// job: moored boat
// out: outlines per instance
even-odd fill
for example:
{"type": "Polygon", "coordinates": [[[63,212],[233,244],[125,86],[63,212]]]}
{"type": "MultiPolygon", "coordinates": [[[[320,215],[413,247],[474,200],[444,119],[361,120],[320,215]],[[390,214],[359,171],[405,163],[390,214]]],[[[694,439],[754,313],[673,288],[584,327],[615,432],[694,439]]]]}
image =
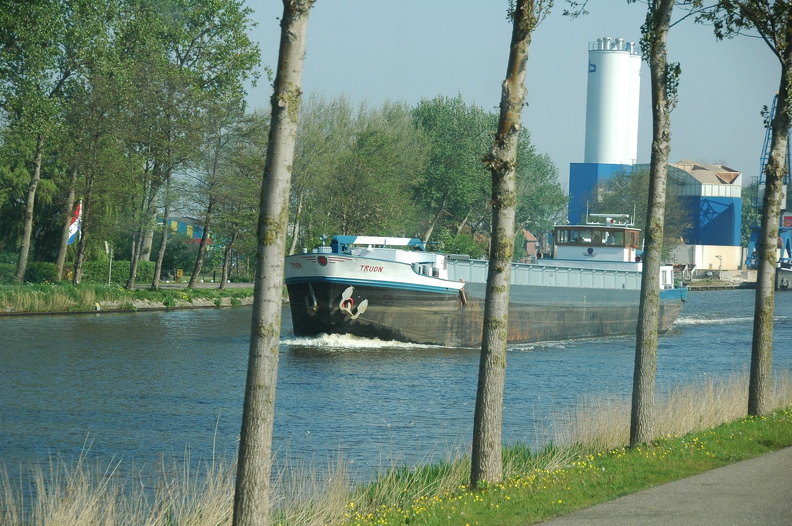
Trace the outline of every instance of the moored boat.
{"type": "MultiPolygon", "coordinates": [[[[425,244],[416,238],[391,238],[372,236],[334,236],[330,246],[286,257],[285,274],[295,335],[346,334],[379,339],[456,347],[475,347],[481,344],[488,261],[465,256],[426,251],[425,244]]],[[[602,223],[558,226],[555,230],[551,258],[539,254],[531,263],[513,263],[507,340],[516,343],[634,334],[637,324],[641,284],[640,233],[624,216],[607,216],[602,223]]],[[[666,332],[681,311],[688,289],[674,287],[673,269],[670,265],[661,267],[660,314],[659,332],[666,332]]]]}

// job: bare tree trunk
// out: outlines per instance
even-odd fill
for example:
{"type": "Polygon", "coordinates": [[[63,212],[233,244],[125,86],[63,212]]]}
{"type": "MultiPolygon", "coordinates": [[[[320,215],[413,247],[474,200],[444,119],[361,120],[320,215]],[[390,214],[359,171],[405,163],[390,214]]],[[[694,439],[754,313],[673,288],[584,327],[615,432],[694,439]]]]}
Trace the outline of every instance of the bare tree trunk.
{"type": "Polygon", "coordinates": [[[171,181],[170,170],[166,179],[166,183],[164,203],[164,217],[163,228],[161,238],[161,242],[157,257],[151,288],[154,289],[158,289],[160,284],[162,268],[164,257],[167,247],[169,236],[170,207],[171,193],[171,181]]]}
{"type": "Polygon", "coordinates": [[[214,199],[210,198],[210,201],[208,205],[203,227],[203,233],[200,241],[196,260],[192,274],[188,283],[187,288],[194,288],[199,275],[202,272],[203,260],[206,253],[206,247],[208,243],[209,234],[209,230],[211,222],[211,216],[214,203],[214,199]]]}
{"type": "Polygon", "coordinates": [[[438,211],[435,215],[426,232],[424,236],[424,241],[429,241],[436,225],[443,213],[444,213],[449,193],[449,191],[446,191],[438,211]]]}
{"type": "Polygon", "coordinates": [[[637,327],[630,430],[630,447],[653,439],[654,397],[658,340],[660,269],[665,209],[667,170],[670,147],[670,113],[672,104],[669,98],[669,76],[666,43],[674,0],[659,0],[649,7],[650,13],[647,17],[650,35],[644,35],[650,50],[649,57],[652,97],[653,119],[653,136],[650,165],[650,186],[644,242],[644,250],[638,323],[637,327]]]}
{"type": "Polygon", "coordinates": [[[83,219],[81,227],[82,227],[81,235],[76,254],[72,282],[75,286],[81,282],[83,267],[87,245],[87,241],[91,226],[90,223],[90,217],[92,202],[92,190],[95,178],[89,172],[86,176],[86,185],[82,208],[83,219]]]}
{"type": "Polygon", "coordinates": [[[33,219],[37,187],[41,177],[41,166],[42,162],[44,138],[43,134],[39,134],[37,138],[36,150],[34,160],[34,168],[32,177],[28,187],[24,218],[23,234],[19,254],[16,278],[16,282],[24,282],[32,236],[33,219]]]}
{"type": "Polygon", "coordinates": [[[140,204],[140,207],[137,212],[136,230],[132,242],[130,260],[130,272],[126,287],[129,291],[135,287],[137,270],[146,232],[150,225],[150,219],[156,212],[156,197],[163,181],[156,176],[159,172],[158,166],[155,162],[152,172],[146,169],[146,181],[144,182],[140,204]]]}
{"type": "Polygon", "coordinates": [[[154,208],[149,226],[146,228],[141,249],[140,261],[150,261],[152,247],[153,243],[154,233],[157,224],[156,209],[154,208]]]}
{"type": "Polygon", "coordinates": [[[300,222],[299,218],[301,217],[303,205],[304,195],[302,191],[299,194],[297,208],[295,215],[294,225],[292,235],[292,240],[290,248],[288,253],[291,255],[295,253],[299,235],[300,227],[300,222]]]}
{"type": "Polygon", "coordinates": [[[236,236],[236,231],[234,231],[231,236],[230,241],[226,245],[224,249],[223,261],[220,281],[219,290],[225,290],[227,281],[228,281],[231,261],[231,253],[232,249],[236,236]]]}
{"type": "Polygon", "coordinates": [[[75,190],[77,175],[77,170],[72,167],[70,178],[68,195],[64,205],[66,220],[63,226],[58,252],[56,259],[56,271],[59,281],[63,279],[63,272],[68,246],[69,231],[72,217],[72,210],[74,206],[75,196],[75,190]]]}
{"type": "Polygon", "coordinates": [[[284,261],[288,221],[288,201],[301,95],[302,67],[305,54],[308,16],[314,0],[283,0],[284,12],[281,21],[281,38],[277,71],[271,105],[272,109],[271,123],[262,188],[257,236],[258,241],[250,349],[240,439],[233,519],[234,526],[270,525],[270,489],[272,432],[274,420],[281,317],[284,261]]]}
{"type": "Polygon", "coordinates": [[[502,86],[499,123],[495,142],[484,160],[492,175],[493,226],[485,305],[483,333],[473,433],[471,475],[471,487],[476,489],[481,482],[496,483],[502,481],[502,415],[506,365],[506,350],[511,267],[514,248],[513,232],[516,213],[516,161],[522,109],[527,92],[525,85],[525,70],[532,33],[538,20],[535,9],[539,9],[533,0],[518,0],[513,15],[513,30],[506,78],[502,86]]]}
{"type": "Polygon", "coordinates": [[[469,208],[467,213],[463,219],[457,224],[456,229],[456,235],[459,235],[463,230],[465,225],[468,221],[473,212],[473,207],[472,207],[470,208],[469,208]]]}
{"type": "Polygon", "coordinates": [[[142,238],[144,233],[141,226],[136,233],[132,241],[130,263],[129,276],[125,288],[131,290],[135,287],[136,277],[142,238]]]}
{"type": "Polygon", "coordinates": [[[775,286],[777,267],[777,243],[783,194],[783,182],[786,164],[786,152],[790,123],[789,63],[792,58],[792,52],[788,49],[783,52],[781,83],[778,92],[776,110],[771,123],[772,135],[769,160],[765,168],[766,183],[761,224],[754,318],[748,404],[748,415],[758,415],[769,414],[773,409],[772,355],[775,297],[775,286]]]}

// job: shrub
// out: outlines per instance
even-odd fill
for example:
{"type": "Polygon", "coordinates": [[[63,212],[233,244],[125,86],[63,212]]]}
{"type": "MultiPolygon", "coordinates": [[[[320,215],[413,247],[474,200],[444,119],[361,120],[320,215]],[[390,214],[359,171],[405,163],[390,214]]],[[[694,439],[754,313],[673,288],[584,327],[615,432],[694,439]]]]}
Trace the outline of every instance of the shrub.
{"type": "Polygon", "coordinates": [[[32,283],[40,283],[47,282],[54,283],[58,281],[59,277],[57,271],[57,267],[55,263],[39,262],[32,262],[27,265],[25,276],[25,281],[32,283]]]}
{"type": "Polygon", "coordinates": [[[251,274],[243,272],[238,273],[229,277],[229,281],[233,283],[248,283],[254,281],[254,276],[251,274]]]}
{"type": "Polygon", "coordinates": [[[12,263],[0,263],[0,283],[13,283],[16,278],[16,265],[12,263]]]}
{"type": "MultiPolygon", "coordinates": [[[[54,263],[40,262],[32,262],[27,265],[25,276],[25,281],[31,283],[40,283],[47,282],[54,283],[58,281],[56,265],[54,263]]],[[[12,283],[16,281],[16,275],[17,263],[0,263],[0,283],[12,283]]]]}
{"type": "MultiPolygon", "coordinates": [[[[82,281],[84,283],[107,283],[108,275],[108,263],[91,261],[84,263],[82,281]]],[[[129,279],[130,261],[113,261],[111,282],[118,285],[125,286],[129,279]]],[[[136,279],[136,283],[144,283],[153,281],[155,263],[147,261],[138,263],[136,279]]]]}

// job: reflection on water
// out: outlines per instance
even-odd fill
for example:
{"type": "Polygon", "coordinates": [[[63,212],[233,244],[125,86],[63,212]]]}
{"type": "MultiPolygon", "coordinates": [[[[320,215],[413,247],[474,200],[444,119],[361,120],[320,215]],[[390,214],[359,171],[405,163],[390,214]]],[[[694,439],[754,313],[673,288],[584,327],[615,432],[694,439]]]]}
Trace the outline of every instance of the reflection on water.
{"type": "MultiPolygon", "coordinates": [[[[75,459],[89,440],[92,454],[104,459],[118,458],[140,470],[157,467],[162,455],[181,457],[187,447],[193,460],[235,455],[238,442],[249,339],[250,308],[92,315],[0,318],[0,459],[8,467],[45,462],[49,453],[75,459]]],[[[373,469],[393,461],[411,464],[428,459],[440,459],[466,451],[470,443],[479,359],[477,350],[418,346],[334,336],[314,339],[294,338],[286,308],[279,370],[274,437],[277,450],[322,465],[340,453],[359,473],[370,474],[373,469]]],[[[584,394],[628,394],[632,384],[634,338],[620,337],[567,342],[544,342],[510,348],[504,407],[504,441],[537,443],[536,436],[545,437],[548,412],[573,406],[584,394]]],[[[749,366],[753,291],[692,292],[682,317],[660,341],[657,368],[658,390],[693,379],[745,370],[749,366]]],[[[792,294],[777,295],[774,369],[792,369],[792,294]]]]}

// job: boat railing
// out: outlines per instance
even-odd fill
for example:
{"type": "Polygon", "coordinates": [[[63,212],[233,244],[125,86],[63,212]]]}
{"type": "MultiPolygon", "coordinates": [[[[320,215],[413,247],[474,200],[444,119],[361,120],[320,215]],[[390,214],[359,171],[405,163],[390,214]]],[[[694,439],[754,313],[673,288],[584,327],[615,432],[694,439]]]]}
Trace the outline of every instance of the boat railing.
{"type": "MultiPolygon", "coordinates": [[[[517,285],[572,287],[582,287],[602,289],[617,289],[640,290],[641,282],[641,272],[637,270],[600,269],[594,268],[547,266],[539,264],[527,264],[513,263],[510,283],[517,285]]],[[[448,267],[449,279],[482,283],[487,281],[488,262],[484,260],[448,260],[448,267]]]]}

